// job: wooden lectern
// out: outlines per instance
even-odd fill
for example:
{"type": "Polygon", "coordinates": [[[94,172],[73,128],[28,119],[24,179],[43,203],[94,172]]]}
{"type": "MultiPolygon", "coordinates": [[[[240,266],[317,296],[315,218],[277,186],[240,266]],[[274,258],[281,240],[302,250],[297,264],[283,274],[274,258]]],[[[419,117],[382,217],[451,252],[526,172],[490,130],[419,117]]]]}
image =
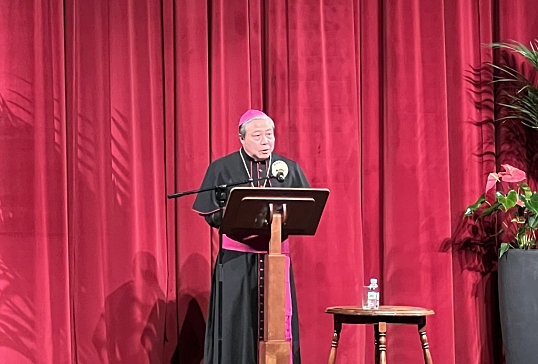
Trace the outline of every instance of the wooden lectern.
{"type": "Polygon", "coordinates": [[[229,236],[270,235],[270,240],[265,262],[264,307],[265,314],[264,325],[264,340],[259,342],[258,364],[290,364],[290,343],[286,341],[285,332],[286,273],[286,258],[281,252],[282,235],[314,235],[316,231],[329,194],[329,189],[291,188],[266,188],[239,187],[231,189],[220,229],[221,233],[229,236]]]}

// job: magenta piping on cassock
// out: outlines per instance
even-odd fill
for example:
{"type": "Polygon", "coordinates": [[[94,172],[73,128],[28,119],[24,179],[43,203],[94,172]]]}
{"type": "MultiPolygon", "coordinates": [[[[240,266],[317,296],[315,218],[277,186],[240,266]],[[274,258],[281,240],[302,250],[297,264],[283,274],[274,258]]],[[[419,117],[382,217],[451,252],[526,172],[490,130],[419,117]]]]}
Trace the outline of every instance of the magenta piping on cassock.
{"type": "MultiPolygon", "coordinates": [[[[283,255],[285,255],[286,267],[286,300],[285,304],[286,334],[286,340],[291,342],[292,338],[292,307],[290,279],[290,269],[289,246],[289,239],[287,239],[282,242],[281,250],[283,255]]],[[[222,237],[222,245],[223,249],[241,252],[249,253],[266,254],[268,250],[259,248],[252,245],[248,245],[232,239],[224,234],[222,237]]]]}

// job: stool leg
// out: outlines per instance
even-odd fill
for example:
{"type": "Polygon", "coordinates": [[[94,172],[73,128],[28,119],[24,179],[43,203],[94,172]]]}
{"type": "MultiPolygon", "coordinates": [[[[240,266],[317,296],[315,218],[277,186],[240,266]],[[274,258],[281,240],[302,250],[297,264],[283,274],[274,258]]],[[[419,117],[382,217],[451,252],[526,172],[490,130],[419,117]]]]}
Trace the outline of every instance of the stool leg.
{"type": "Polygon", "coordinates": [[[342,325],[340,321],[338,320],[336,316],[334,318],[334,330],[332,342],[332,346],[330,352],[328,363],[329,364],[335,364],[337,351],[342,325]]]}
{"type": "Polygon", "coordinates": [[[386,349],[387,345],[386,334],[386,322],[379,322],[378,324],[374,324],[375,336],[375,358],[376,364],[386,364],[386,349]]]}
{"type": "Polygon", "coordinates": [[[418,326],[418,329],[420,338],[422,345],[424,360],[425,364],[433,364],[433,363],[426,334],[426,324],[424,321],[424,323],[418,326]]]}

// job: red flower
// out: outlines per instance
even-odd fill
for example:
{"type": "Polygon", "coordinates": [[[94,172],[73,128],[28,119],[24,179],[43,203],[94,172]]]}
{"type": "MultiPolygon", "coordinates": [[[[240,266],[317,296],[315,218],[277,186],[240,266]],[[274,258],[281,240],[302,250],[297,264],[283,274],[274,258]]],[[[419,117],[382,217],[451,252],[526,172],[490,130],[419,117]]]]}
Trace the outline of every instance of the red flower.
{"type": "Polygon", "coordinates": [[[520,182],[526,179],[526,173],[523,171],[517,168],[511,166],[507,164],[502,164],[504,165],[500,165],[507,171],[505,172],[500,172],[499,175],[504,182],[520,182]]]}
{"type": "Polygon", "coordinates": [[[526,180],[526,173],[519,169],[507,164],[503,164],[502,166],[505,170],[504,172],[494,173],[490,173],[487,180],[486,187],[486,193],[495,187],[496,183],[501,181],[506,182],[520,182],[526,180]]]}
{"type": "Polygon", "coordinates": [[[500,175],[496,173],[490,173],[488,176],[486,187],[486,193],[494,187],[496,186],[496,183],[500,181],[500,175]]]}

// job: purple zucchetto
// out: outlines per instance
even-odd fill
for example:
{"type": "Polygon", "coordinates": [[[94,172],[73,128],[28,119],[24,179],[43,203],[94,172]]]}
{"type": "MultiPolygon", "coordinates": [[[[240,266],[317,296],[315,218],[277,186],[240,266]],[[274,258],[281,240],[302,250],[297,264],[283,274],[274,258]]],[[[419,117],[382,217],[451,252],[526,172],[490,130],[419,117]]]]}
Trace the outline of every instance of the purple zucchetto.
{"type": "Polygon", "coordinates": [[[254,119],[267,119],[272,121],[272,119],[262,111],[254,109],[249,109],[251,110],[246,111],[241,117],[239,121],[239,127],[244,124],[254,119]]]}

